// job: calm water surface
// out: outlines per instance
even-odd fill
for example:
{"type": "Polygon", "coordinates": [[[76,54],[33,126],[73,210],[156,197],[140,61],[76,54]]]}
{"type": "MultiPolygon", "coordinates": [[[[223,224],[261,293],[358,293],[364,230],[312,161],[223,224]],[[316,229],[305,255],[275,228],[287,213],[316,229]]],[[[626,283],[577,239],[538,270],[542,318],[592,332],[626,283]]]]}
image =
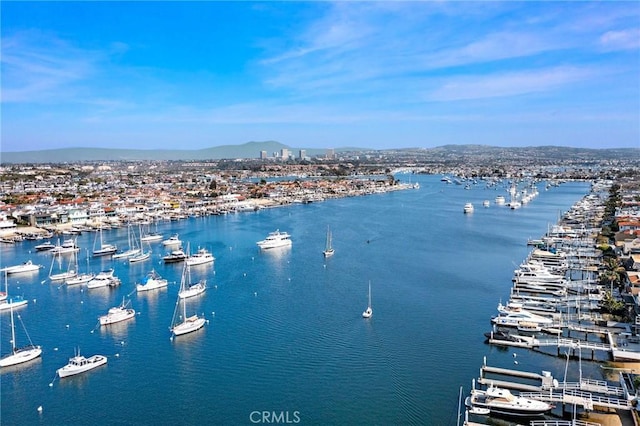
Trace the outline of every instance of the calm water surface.
{"type": "MultiPolygon", "coordinates": [[[[264,210],[254,213],[196,218],[158,225],[165,238],[176,232],[194,251],[197,246],[208,248],[216,257],[215,265],[193,268],[193,278],[207,277],[209,289],[202,297],[190,301],[188,309],[205,315],[209,321],[201,331],[170,340],[169,328],[180,282],[181,265],[163,265],[164,246],[153,243],[153,259],[139,264],[105,258],[91,259],[89,268],[95,272],[113,266],[123,285],[114,289],[85,289],[48,283],[51,255],[34,251],[35,241],[0,247],[2,267],[31,259],[44,267],[36,274],[9,277],[9,293],[24,295],[31,303],[18,311],[34,343],[43,346],[43,358],[21,367],[1,371],[0,422],[9,425],[33,424],[116,425],[159,424],[251,424],[252,411],[289,412],[290,420],[300,419],[300,424],[403,424],[456,425],[459,387],[469,388],[485,356],[490,365],[513,367],[512,353],[483,343],[498,301],[507,301],[514,267],[528,255],[527,238],[542,236],[561,214],[590,190],[587,183],[567,183],[547,191],[539,184],[540,195],[522,209],[513,211],[492,203],[496,195],[508,195],[504,187],[485,189],[482,183],[469,190],[440,182],[439,176],[411,176],[422,185],[418,189],[264,210]],[[54,374],[78,348],[87,356],[98,353],[108,356],[109,364],[80,376],[59,380],[54,374]],[[123,296],[131,296],[131,305],[138,313],[135,320],[100,328],[97,317],[122,301],[123,296]],[[276,228],[290,233],[294,242],[290,249],[261,253],[255,244],[276,228]],[[162,291],[136,294],[134,286],[153,268],[172,283],[162,291]],[[336,255],[325,260],[322,255],[327,225],[331,227],[336,255]],[[363,319],[369,281],[372,288],[373,318],[363,319]],[[475,212],[467,216],[461,212],[465,202],[474,202],[475,212]],[[492,201],[490,208],[482,208],[484,198],[492,201]]],[[[564,360],[518,349],[519,369],[538,372],[543,368],[562,378],[564,360]]],[[[1,313],[1,354],[9,351],[9,313],[1,313]]],[[[81,269],[86,269],[86,249],[92,250],[95,234],[80,235],[81,269]]],[[[104,231],[105,240],[126,247],[127,229],[104,231]]],[[[583,362],[583,368],[599,372],[597,365],[583,362]]],[[[26,339],[18,322],[18,344],[26,339]]]]}

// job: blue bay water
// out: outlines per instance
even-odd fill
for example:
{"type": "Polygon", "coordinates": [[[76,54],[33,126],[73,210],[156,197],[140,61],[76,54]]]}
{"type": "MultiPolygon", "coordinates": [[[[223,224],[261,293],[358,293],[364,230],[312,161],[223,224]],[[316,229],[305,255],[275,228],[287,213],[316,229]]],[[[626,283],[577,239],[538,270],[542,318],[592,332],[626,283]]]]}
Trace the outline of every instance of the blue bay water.
{"type": "MultiPolygon", "coordinates": [[[[485,345],[483,333],[488,331],[499,300],[507,301],[514,267],[528,255],[527,238],[542,236],[560,215],[589,191],[588,183],[570,182],[546,191],[539,183],[540,195],[517,211],[493,204],[496,195],[508,195],[502,186],[499,190],[443,184],[437,176],[412,176],[421,186],[415,189],[237,214],[190,219],[158,225],[165,238],[175,232],[194,249],[199,246],[208,248],[216,257],[215,265],[193,268],[192,276],[208,278],[206,294],[187,305],[210,320],[202,330],[170,340],[169,328],[180,282],[181,266],[162,264],[163,246],[153,243],[153,259],[136,265],[106,258],[90,259],[93,272],[113,266],[123,285],[115,289],[89,290],[52,284],[46,280],[52,256],[34,251],[34,241],[0,247],[2,267],[31,259],[45,266],[35,275],[9,276],[9,294],[23,294],[31,303],[18,311],[33,341],[43,347],[43,357],[28,365],[1,371],[0,423],[5,424],[85,425],[200,424],[250,424],[253,411],[297,412],[301,424],[456,424],[459,387],[467,391],[485,356],[491,365],[513,367],[511,352],[485,345]],[[109,356],[108,365],[77,377],[54,380],[55,370],[65,364],[77,346],[85,356],[97,353],[109,356]],[[130,294],[135,320],[99,329],[97,318],[130,294]],[[292,234],[293,246],[286,251],[260,252],[255,243],[277,228],[292,234]],[[166,289],[137,295],[134,286],[153,268],[172,283],[166,289]],[[336,254],[327,260],[322,257],[327,226],[331,227],[336,254]],[[372,288],[373,318],[363,319],[369,281],[372,288]],[[465,202],[474,202],[475,212],[467,216],[461,211],[465,202]],[[483,199],[491,200],[490,208],[482,208],[483,199]]],[[[519,368],[528,371],[550,370],[558,378],[564,371],[563,359],[519,350],[519,368]]],[[[1,313],[1,354],[9,350],[9,314],[1,313]]],[[[86,269],[84,249],[92,249],[94,233],[80,235],[80,268],[86,269]]],[[[104,239],[125,247],[127,229],[104,231],[104,239]]],[[[25,337],[18,322],[18,343],[25,337]]]]}

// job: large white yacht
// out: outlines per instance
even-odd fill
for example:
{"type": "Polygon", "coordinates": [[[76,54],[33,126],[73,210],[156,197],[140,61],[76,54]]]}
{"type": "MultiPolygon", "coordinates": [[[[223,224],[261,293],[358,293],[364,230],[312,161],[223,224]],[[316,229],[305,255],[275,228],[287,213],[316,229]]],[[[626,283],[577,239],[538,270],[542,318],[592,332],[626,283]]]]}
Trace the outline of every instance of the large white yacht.
{"type": "Polygon", "coordinates": [[[213,255],[208,251],[204,248],[200,248],[198,252],[193,255],[186,257],[186,263],[190,266],[200,265],[203,264],[212,263],[215,259],[213,255]]]}
{"type": "Polygon", "coordinates": [[[281,247],[292,246],[292,240],[290,239],[290,235],[286,232],[281,232],[277,229],[276,231],[269,233],[267,237],[263,240],[256,243],[262,249],[268,249],[281,247]]]}
{"type": "Polygon", "coordinates": [[[96,288],[105,287],[113,284],[115,278],[113,269],[109,269],[99,272],[94,278],[87,282],[87,288],[91,289],[96,288]]]}
{"type": "Polygon", "coordinates": [[[487,390],[472,389],[471,394],[465,401],[468,407],[481,408],[487,409],[493,414],[500,414],[509,416],[526,417],[533,417],[542,415],[551,410],[553,406],[543,401],[536,400],[513,395],[509,390],[496,387],[492,384],[487,390]]]}
{"type": "Polygon", "coordinates": [[[22,264],[13,266],[6,267],[0,270],[0,271],[5,272],[8,274],[16,274],[36,271],[40,269],[41,265],[34,264],[30,259],[22,264]]]}
{"type": "Polygon", "coordinates": [[[541,327],[542,326],[549,326],[553,324],[553,319],[551,318],[538,315],[524,309],[521,304],[515,303],[510,303],[506,306],[499,304],[498,307],[499,315],[492,318],[492,322],[498,326],[521,327],[524,325],[541,327]]]}

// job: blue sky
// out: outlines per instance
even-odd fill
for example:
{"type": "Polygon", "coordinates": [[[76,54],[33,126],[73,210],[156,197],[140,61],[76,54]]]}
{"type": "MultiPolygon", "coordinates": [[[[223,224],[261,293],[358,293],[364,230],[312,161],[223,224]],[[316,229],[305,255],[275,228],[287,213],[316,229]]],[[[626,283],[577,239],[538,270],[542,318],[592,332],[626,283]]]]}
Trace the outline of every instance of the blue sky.
{"type": "Polygon", "coordinates": [[[322,148],[350,146],[374,148],[431,147],[449,144],[480,144],[500,146],[556,145],[593,148],[640,147],[640,2],[466,2],[229,2],[1,2],[1,96],[2,152],[66,147],[161,148],[196,149],[255,141],[275,140],[295,148],[322,148]]]}

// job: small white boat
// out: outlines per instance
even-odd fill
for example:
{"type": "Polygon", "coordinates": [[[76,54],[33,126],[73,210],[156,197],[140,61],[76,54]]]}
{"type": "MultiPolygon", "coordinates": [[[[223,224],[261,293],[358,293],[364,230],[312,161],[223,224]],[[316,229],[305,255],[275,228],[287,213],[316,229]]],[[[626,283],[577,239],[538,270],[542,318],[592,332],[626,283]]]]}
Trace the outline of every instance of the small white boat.
{"type": "Polygon", "coordinates": [[[263,240],[257,242],[257,245],[262,249],[268,249],[281,247],[292,246],[292,240],[290,239],[290,235],[286,232],[281,232],[277,229],[276,231],[269,233],[267,237],[263,240]]]}
{"type": "Polygon", "coordinates": [[[166,246],[176,245],[180,245],[182,243],[177,234],[172,236],[169,239],[162,241],[162,244],[166,246]]]}
{"type": "MultiPolygon", "coordinates": [[[[25,333],[29,341],[29,345],[18,348],[16,344],[15,325],[14,321],[13,304],[11,310],[11,353],[0,358],[0,367],[6,367],[30,361],[40,356],[42,352],[41,347],[33,344],[25,329],[25,333]]],[[[18,318],[22,323],[22,320],[18,314],[18,318]]]]}
{"type": "Polygon", "coordinates": [[[474,207],[472,203],[466,203],[463,208],[463,212],[466,214],[475,212],[474,211],[474,207]]]}
{"type": "Polygon", "coordinates": [[[141,239],[142,242],[152,242],[159,241],[163,239],[163,235],[159,233],[150,233],[142,236],[141,239]]]}
{"type": "Polygon", "coordinates": [[[110,308],[107,314],[99,317],[99,321],[101,325],[106,325],[115,323],[130,319],[135,316],[135,309],[127,308],[128,302],[126,304],[123,297],[123,303],[119,306],[110,308]]]}
{"type": "Polygon", "coordinates": [[[204,248],[200,248],[197,253],[186,258],[186,263],[190,266],[200,265],[202,264],[213,263],[215,259],[213,255],[204,248]]]}
{"type": "Polygon", "coordinates": [[[179,249],[171,251],[171,253],[163,257],[164,264],[165,263],[175,263],[184,261],[187,257],[186,253],[184,252],[182,248],[179,248],[179,249]]]}
{"type": "Polygon", "coordinates": [[[100,272],[91,280],[87,282],[87,288],[91,289],[96,288],[105,287],[111,285],[114,278],[114,269],[109,269],[100,272]]]}
{"type": "Polygon", "coordinates": [[[82,373],[98,367],[107,363],[107,358],[102,355],[94,355],[88,358],[80,355],[78,350],[77,355],[69,359],[68,364],[56,371],[59,377],[63,378],[82,373]]]}
{"type": "Polygon", "coordinates": [[[325,249],[323,252],[324,258],[329,257],[333,255],[335,251],[332,246],[332,235],[330,230],[328,226],[327,229],[327,233],[326,240],[325,249]]]}
{"type": "Polygon", "coordinates": [[[27,305],[28,302],[29,301],[20,296],[13,296],[9,299],[8,284],[8,274],[5,270],[5,291],[2,293],[0,301],[0,311],[8,309],[11,309],[27,305]]]}
{"type": "Polygon", "coordinates": [[[490,200],[484,200],[483,203],[483,207],[487,208],[488,207],[490,206],[490,200]]]}
{"type": "Polygon", "coordinates": [[[370,318],[372,315],[371,296],[371,286],[369,281],[368,303],[368,306],[366,310],[362,313],[363,318],[370,318]]]}
{"type": "Polygon", "coordinates": [[[160,276],[155,270],[151,270],[143,280],[143,283],[135,285],[137,292],[149,291],[165,287],[168,285],[168,280],[160,277],[160,276]]]}
{"type": "Polygon", "coordinates": [[[56,246],[52,243],[49,241],[42,243],[35,246],[33,247],[37,250],[35,251],[48,251],[54,249],[56,246]]]}
{"type": "Polygon", "coordinates": [[[49,250],[50,253],[55,254],[61,254],[74,253],[79,251],[79,247],[78,247],[74,238],[65,239],[61,245],[59,241],[56,245],[49,250]]]}
{"type": "Polygon", "coordinates": [[[505,197],[501,195],[500,195],[495,198],[495,203],[498,205],[504,205],[506,201],[505,197]]]}
{"type": "Polygon", "coordinates": [[[33,264],[30,259],[22,264],[13,266],[6,267],[0,270],[9,274],[15,274],[33,272],[38,270],[42,267],[39,265],[33,264]]]}

